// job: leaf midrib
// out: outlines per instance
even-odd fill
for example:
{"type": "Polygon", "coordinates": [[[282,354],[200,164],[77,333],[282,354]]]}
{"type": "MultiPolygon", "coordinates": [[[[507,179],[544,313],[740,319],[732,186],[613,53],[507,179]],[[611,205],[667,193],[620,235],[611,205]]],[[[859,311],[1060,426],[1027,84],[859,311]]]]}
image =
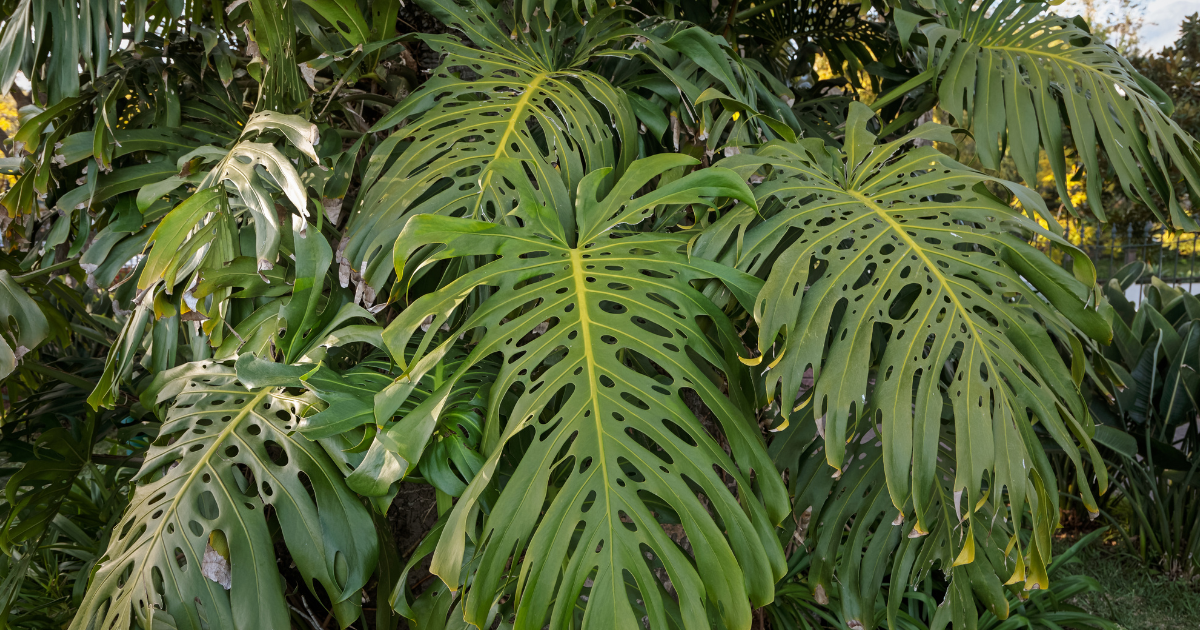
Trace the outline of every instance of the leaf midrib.
{"type": "Polygon", "coordinates": [[[205,450],[188,476],[181,485],[173,498],[169,507],[164,513],[164,517],[148,542],[153,546],[161,540],[163,530],[169,520],[168,516],[176,513],[177,507],[191,485],[223,442],[234,433],[237,427],[252,411],[260,402],[270,394],[271,388],[265,388],[245,405],[239,412],[213,440],[210,447],[205,450]]]}
{"type": "MultiPolygon", "coordinates": [[[[532,94],[537,90],[541,83],[549,77],[549,72],[540,72],[527,84],[523,93],[512,106],[513,112],[503,133],[497,143],[497,149],[487,163],[493,163],[497,160],[508,156],[508,142],[516,127],[518,121],[522,120],[525,111],[528,107],[532,94]]],[[[491,188],[494,169],[489,169],[479,184],[481,193],[491,188]]],[[[471,218],[477,218],[484,196],[480,194],[476,198],[476,204],[471,214],[471,218]]]]}
{"type": "MultiPolygon", "coordinates": [[[[604,516],[611,528],[612,516],[612,500],[608,481],[607,464],[604,441],[604,428],[601,422],[601,411],[598,396],[600,387],[597,379],[595,355],[590,330],[592,324],[587,308],[587,282],[583,272],[584,268],[583,254],[580,248],[571,248],[569,252],[573,279],[578,297],[576,307],[579,311],[580,339],[588,376],[589,388],[589,398],[598,438],[597,446],[600,471],[605,481],[602,485],[604,489],[605,510],[604,516]]],[[[613,554],[615,543],[607,546],[610,566],[616,566],[616,559],[613,554]]],[[[611,601],[618,601],[618,594],[614,591],[611,601]]],[[[617,580],[613,580],[614,588],[617,580]]]]}
{"type": "MultiPolygon", "coordinates": [[[[855,190],[846,190],[845,192],[854,197],[878,216],[898,235],[921,260],[925,264],[931,275],[935,276],[940,284],[944,287],[949,287],[950,283],[940,272],[939,268],[926,254],[924,250],[907,232],[902,225],[893,220],[886,212],[867,196],[855,190]]],[[[969,313],[952,291],[946,291],[948,295],[959,312],[964,314],[969,313]]],[[[975,339],[979,339],[978,331],[969,317],[965,317],[971,332],[975,334],[975,339]]]]}
{"type": "MultiPolygon", "coordinates": [[[[1087,73],[1092,76],[1105,77],[1105,75],[1089,65],[1060,54],[1029,48],[1014,46],[993,45],[976,42],[968,38],[967,41],[985,50],[1022,54],[1033,59],[1040,57],[1054,60],[1067,65],[1072,66],[1087,73]]],[[[1140,100],[1145,100],[1141,93],[1140,87],[1135,89],[1126,89],[1127,92],[1132,92],[1140,100]]],[[[1131,87],[1126,82],[1123,89],[1131,87]]],[[[1126,69],[1121,67],[1122,71],[1127,75],[1126,69]]],[[[1113,65],[1121,66],[1115,62],[1113,65]]]]}
{"type": "MultiPolygon", "coordinates": [[[[958,29],[964,40],[984,49],[1023,54],[1032,58],[1039,57],[1054,59],[1064,63],[1084,70],[1090,74],[1104,77],[1103,73],[1090,66],[1060,54],[1016,46],[1009,46],[986,44],[974,40],[984,20],[980,20],[973,24],[969,35],[964,28],[958,29]]],[[[1039,37],[1036,41],[1043,42],[1045,38],[1056,39],[1064,37],[1062,31],[1052,31],[1044,18],[1028,25],[1027,30],[1044,29],[1047,33],[1044,37],[1039,37]]],[[[1008,36],[1014,35],[1010,28],[1024,24],[1019,20],[1010,20],[1005,27],[993,33],[985,33],[985,40],[989,37],[1008,36]]],[[[1140,100],[1144,100],[1138,89],[1135,93],[1140,100]]],[[[1112,62],[1119,67],[1119,62],[1112,62]]],[[[1073,50],[1068,44],[1068,50],[1073,50]]],[[[1120,68],[1125,71],[1124,67],[1120,68]]]]}
{"type": "MultiPolygon", "coordinates": [[[[970,316],[971,311],[967,310],[952,289],[952,285],[946,277],[942,275],[938,267],[926,254],[923,248],[896,222],[880,207],[868,197],[855,190],[845,191],[856,198],[884,221],[908,246],[910,250],[924,263],[930,274],[936,278],[960,315],[960,320],[964,322],[970,331],[973,344],[982,348],[981,354],[986,362],[990,373],[998,378],[1003,372],[998,369],[993,360],[974,321],[970,316]]],[[[999,396],[997,403],[1003,402],[1007,408],[1007,396],[999,396]]],[[[970,423],[966,421],[965,426],[970,427],[970,423]]]]}

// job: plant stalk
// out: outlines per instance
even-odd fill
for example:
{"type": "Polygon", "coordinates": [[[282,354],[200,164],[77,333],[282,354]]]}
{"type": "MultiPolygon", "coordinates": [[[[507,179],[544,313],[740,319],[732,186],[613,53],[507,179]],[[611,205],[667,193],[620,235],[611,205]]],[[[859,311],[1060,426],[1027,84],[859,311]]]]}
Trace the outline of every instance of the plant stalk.
{"type": "Polygon", "coordinates": [[[740,12],[736,12],[736,6],[733,13],[737,20],[744,20],[759,14],[769,9],[782,4],[785,0],[768,0],[767,2],[753,6],[740,12]]]}
{"type": "Polygon", "coordinates": [[[871,104],[871,108],[877,112],[890,103],[906,94],[908,92],[927,81],[935,75],[935,70],[932,68],[928,68],[878,99],[871,104]]]}
{"type": "Polygon", "coordinates": [[[14,281],[20,284],[33,280],[45,275],[70,267],[78,262],[79,257],[75,257],[65,261],[40,269],[24,274],[12,277],[14,281]]]}

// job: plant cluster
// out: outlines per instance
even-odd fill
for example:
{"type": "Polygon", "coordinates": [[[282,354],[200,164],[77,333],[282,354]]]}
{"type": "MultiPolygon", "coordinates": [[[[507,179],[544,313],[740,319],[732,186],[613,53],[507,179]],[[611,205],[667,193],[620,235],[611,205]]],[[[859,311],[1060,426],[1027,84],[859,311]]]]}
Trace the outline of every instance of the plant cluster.
{"type": "Polygon", "coordinates": [[[1200,315],[1200,301],[1191,294],[1152,278],[1145,301],[1136,307],[1125,298],[1124,291],[1145,273],[1143,262],[1127,265],[1104,289],[1118,316],[1113,319],[1114,338],[1110,347],[1092,347],[1086,389],[1093,416],[1097,419],[1096,441],[1102,445],[1107,467],[1113,471],[1114,492],[1104,500],[1104,518],[1115,525],[1122,539],[1146,561],[1158,565],[1167,576],[1190,579],[1200,571],[1200,503],[1200,439],[1197,400],[1198,377],[1193,366],[1200,355],[1200,329],[1193,330],[1200,315]]]}
{"type": "Polygon", "coordinates": [[[934,0],[598,3],[472,0],[247,2],[14,0],[0,5],[0,90],[27,76],[31,95],[2,167],[18,177],[5,194],[0,279],[0,448],[6,454],[0,624],[88,629],[356,627],[481,628],[748,628],[766,618],[784,628],[788,601],[803,601],[801,623],[832,619],[856,629],[909,624],[1010,627],[1052,608],[1048,623],[1094,623],[1059,600],[1091,585],[1056,576],[1052,547],[1064,474],[1075,480],[1071,497],[1095,514],[1110,484],[1084,376],[1122,344],[1130,323],[1032,189],[965,166],[934,147],[954,144],[953,127],[923,121],[935,107],[974,136],[982,166],[993,170],[1007,154],[1030,184],[1044,154],[1065,191],[1067,144],[1082,157],[1089,191],[1099,190],[1102,155],[1122,188],[1177,228],[1197,227],[1180,199],[1200,189],[1200,144],[1170,118],[1170,98],[1085,26],[1035,2],[934,0]],[[398,549],[385,519],[404,483],[432,487],[439,520],[414,549],[398,549]],[[1036,237],[1074,261],[1068,272],[1028,242],[1036,237]],[[432,581],[408,579],[428,565],[432,581]]]}

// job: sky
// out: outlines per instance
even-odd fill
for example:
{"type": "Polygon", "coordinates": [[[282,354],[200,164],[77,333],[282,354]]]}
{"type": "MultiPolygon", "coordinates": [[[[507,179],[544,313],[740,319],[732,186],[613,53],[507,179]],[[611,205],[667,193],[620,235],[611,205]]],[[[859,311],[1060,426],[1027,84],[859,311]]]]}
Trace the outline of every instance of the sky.
{"type": "MultiPolygon", "coordinates": [[[[1200,0],[1142,0],[1141,5],[1145,22],[1141,32],[1141,47],[1144,52],[1157,52],[1166,46],[1173,44],[1179,35],[1179,28],[1185,16],[1200,12],[1200,0]]],[[[1081,3],[1076,0],[1068,0],[1061,5],[1053,8],[1054,12],[1064,16],[1072,16],[1080,12],[1081,3]]],[[[1120,5],[1116,0],[1101,0],[1098,4],[1103,15],[1120,5]]]]}
{"type": "Polygon", "coordinates": [[[1179,35],[1179,27],[1185,16],[1200,12],[1200,0],[1152,0],[1147,3],[1145,14],[1146,24],[1143,30],[1144,47],[1149,51],[1157,52],[1165,46],[1173,44],[1179,35]]]}

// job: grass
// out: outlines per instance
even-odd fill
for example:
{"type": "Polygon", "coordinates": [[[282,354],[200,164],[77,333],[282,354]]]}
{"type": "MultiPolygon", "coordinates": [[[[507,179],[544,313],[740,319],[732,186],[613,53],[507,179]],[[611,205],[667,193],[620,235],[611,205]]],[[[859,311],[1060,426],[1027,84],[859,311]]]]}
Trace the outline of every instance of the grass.
{"type": "MultiPolygon", "coordinates": [[[[1062,567],[1064,572],[1089,576],[1097,580],[1104,589],[1099,593],[1086,593],[1077,597],[1073,603],[1088,612],[1112,620],[1127,630],[1174,630],[1186,628],[1200,628],[1200,578],[1189,581],[1169,579],[1153,568],[1147,568],[1139,558],[1123,550],[1119,544],[1101,540],[1078,554],[1077,561],[1062,567]]],[[[1056,554],[1063,551],[1081,536],[1072,534],[1065,537],[1056,544],[1056,554]]]]}

